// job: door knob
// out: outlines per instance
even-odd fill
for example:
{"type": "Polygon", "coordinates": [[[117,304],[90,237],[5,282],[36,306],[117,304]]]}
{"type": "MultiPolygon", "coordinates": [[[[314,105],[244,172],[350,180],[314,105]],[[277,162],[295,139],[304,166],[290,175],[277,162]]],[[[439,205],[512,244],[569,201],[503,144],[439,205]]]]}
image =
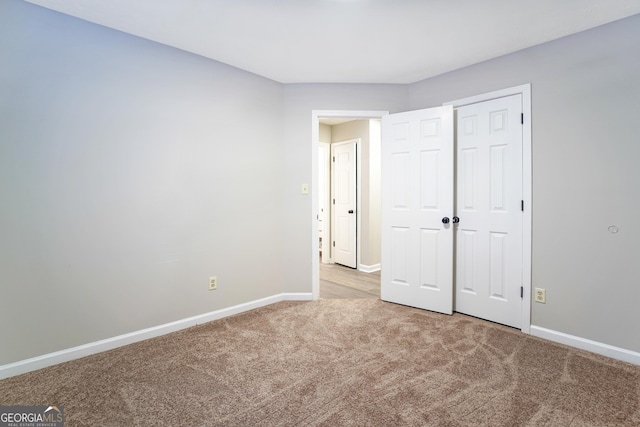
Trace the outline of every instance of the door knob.
{"type": "Polygon", "coordinates": [[[353,214],[355,212],[352,210],[348,210],[349,215],[350,214],[353,214]]]}
{"type": "Polygon", "coordinates": [[[444,224],[448,224],[450,221],[448,217],[444,217],[443,219],[442,217],[442,223],[444,224]]]}
{"type": "Polygon", "coordinates": [[[459,217],[455,216],[452,218],[452,222],[455,223],[459,223],[460,221],[459,217]]]}

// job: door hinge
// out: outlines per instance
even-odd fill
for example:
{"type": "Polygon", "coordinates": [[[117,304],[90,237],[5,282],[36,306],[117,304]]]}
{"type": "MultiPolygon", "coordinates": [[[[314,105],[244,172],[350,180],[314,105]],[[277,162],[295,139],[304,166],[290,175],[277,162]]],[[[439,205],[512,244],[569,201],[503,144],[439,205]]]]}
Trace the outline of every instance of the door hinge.
{"type": "Polygon", "coordinates": [[[524,115],[525,114],[521,113],[521,124],[524,124],[524,115]]]}
{"type": "Polygon", "coordinates": [[[520,289],[521,293],[521,298],[523,298],[524,294],[524,290],[522,286],[521,287],[520,289]]]}
{"type": "Polygon", "coordinates": [[[524,200],[521,200],[521,211],[525,212],[524,211],[524,200]]]}
{"type": "Polygon", "coordinates": [[[334,157],[333,155],[332,160],[335,164],[335,156],[334,157]]]}
{"type": "Polygon", "coordinates": [[[332,199],[332,202],[335,206],[335,199],[336,198],[332,199]]]}
{"type": "Polygon", "coordinates": [[[332,242],[333,247],[335,247],[335,241],[332,242]]]}

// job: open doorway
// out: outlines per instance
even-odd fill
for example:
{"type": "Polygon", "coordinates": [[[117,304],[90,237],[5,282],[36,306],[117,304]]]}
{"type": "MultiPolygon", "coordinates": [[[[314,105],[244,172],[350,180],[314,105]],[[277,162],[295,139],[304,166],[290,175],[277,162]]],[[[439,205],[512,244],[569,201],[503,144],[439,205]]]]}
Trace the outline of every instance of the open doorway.
{"type": "Polygon", "coordinates": [[[335,294],[345,294],[344,298],[379,298],[380,244],[380,176],[381,118],[388,112],[376,111],[354,111],[332,110],[330,111],[314,111],[312,123],[313,133],[313,167],[312,180],[313,210],[318,225],[312,229],[312,240],[314,244],[313,259],[313,299],[320,298],[320,273],[327,276],[324,281],[328,288],[324,298],[341,298],[335,294]],[[334,246],[336,236],[332,234],[332,219],[331,210],[334,205],[330,190],[332,185],[331,178],[331,167],[334,161],[330,148],[332,144],[344,144],[350,141],[355,141],[357,162],[356,175],[357,188],[356,205],[353,214],[356,221],[355,268],[349,269],[336,265],[334,246]]]}

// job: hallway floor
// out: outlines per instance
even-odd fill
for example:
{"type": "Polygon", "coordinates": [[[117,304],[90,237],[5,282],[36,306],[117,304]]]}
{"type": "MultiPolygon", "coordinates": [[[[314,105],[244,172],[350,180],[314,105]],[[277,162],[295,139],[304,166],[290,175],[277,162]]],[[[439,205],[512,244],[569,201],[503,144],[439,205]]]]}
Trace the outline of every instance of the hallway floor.
{"type": "Polygon", "coordinates": [[[336,264],[324,264],[320,263],[320,299],[380,299],[380,271],[370,273],[366,273],[336,264]]]}

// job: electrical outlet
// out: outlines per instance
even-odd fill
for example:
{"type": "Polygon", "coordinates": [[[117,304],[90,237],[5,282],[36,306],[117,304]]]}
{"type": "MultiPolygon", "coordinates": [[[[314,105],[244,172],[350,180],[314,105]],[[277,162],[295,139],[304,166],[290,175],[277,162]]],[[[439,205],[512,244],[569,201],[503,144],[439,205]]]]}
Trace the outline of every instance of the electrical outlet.
{"type": "Polygon", "coordinates": [[[211,277],[209,277],[209,290],[216,290],[217,288],[217,277],[215,276],[211,277]]]}
{"type": "Polygon", "coordinates": [[[544,303],[542,304],[546,303],[546,289],[539,288],[535,288],[535,302],[544,303]]]}

